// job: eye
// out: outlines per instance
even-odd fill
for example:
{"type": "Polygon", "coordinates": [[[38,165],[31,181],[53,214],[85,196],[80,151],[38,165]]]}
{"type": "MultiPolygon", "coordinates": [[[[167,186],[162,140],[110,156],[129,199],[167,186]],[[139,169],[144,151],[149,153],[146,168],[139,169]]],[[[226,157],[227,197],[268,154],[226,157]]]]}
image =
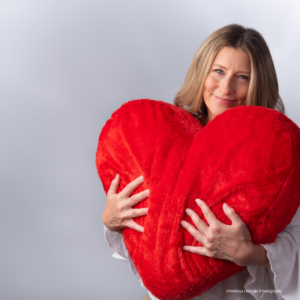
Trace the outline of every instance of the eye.
{"type": "Polygon", "coordinates": [[[243,79],[247,79],[245,80],[249,79],[247,76],[243,75],[239,75],[239,78],[243,79]]]}
{"type": "Polygon", "coordinates": [[[219,69],[217,69],[213,70],[219,74],[223,74],[224,72],[223,71],[219,69]]]}

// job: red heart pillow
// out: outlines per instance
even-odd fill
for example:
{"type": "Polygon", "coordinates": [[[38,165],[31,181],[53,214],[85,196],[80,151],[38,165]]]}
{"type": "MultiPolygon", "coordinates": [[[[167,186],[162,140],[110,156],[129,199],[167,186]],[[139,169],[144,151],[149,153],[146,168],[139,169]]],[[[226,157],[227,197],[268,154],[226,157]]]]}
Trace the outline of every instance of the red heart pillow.
{"type": "Polygon", "coordinates": [[[210,258],[182,251],[183,245],[200,245],[179,223],[184,219],[193,223],[185,213],[186,206],[193,209],[205,220],[201,211],[195,202],[196,197],[204,200],[212,210],[220,221],[230,225],[230,221],[223,212],[222,205],[225,202],[235,209],[250,230],[253,242],[258,244],[274,242],[277,236],[290,222],[300,204],[300,130],[292,121],[277,111],[261,107],[243,106],[231,109],[218,116],[203,128],[198,120],[184,110],[170,104],[159,101],[147,100],[136,100],[125,104],[115,112],[103,128],[99,138],[96,160],[97,169],[106,193],[117,172],[121,177],[120,191],[137,176],[144,175],[144,183],[135,193],[150,188],[150,197],[140,203],[135,207],[149,207],[148,215],[134,220],[145,228],[143,234],[127,228],[122,231],[127,249],[147,289],[159,299],[190,299],[204,292],[220,281],[242,270],[240,266],[228,261],[210,258]]]}

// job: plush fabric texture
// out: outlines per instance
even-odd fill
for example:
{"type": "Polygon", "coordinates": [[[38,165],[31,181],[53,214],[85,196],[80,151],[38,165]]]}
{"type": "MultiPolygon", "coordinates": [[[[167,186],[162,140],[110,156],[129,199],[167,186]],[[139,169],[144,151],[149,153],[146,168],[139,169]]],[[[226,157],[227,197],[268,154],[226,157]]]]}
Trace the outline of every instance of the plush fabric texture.
{"type": "Polygon", "coordinates": [[[183,245],[202,246],[179,224],[183,219],[193,224],[192,220],[184,213],[187,207],[196,211],[202,219],[206,221],[201,211],[195,202],[196,197],[204,200],[220,221],[230,225],[230,221],[225,215],[221,206],[225,202],[235,209],[250,230],[253,242],[258,244],[274,242],[278,233],[282,231],[290,222],[300,204],[300,131],[298,126],[278,111],[260,107],[242,106],[228,110],[211,121],[203,128],[199,121],[185,111],[168,103],[146,99],[127,102],[113,114],[101,131],[96,157],[97,170],[106,193],[115,175],[120,173],[121,181],[119,191],[140,175],[144,175],[144,182],[134,193],[150,188],[150,197],[140,203],[136,207],[149,207],[148,215],[134,220],[145,228],[143,234],[127,228],[123,230],[125,244],[146,288],[159,299],[190,299],[204,292],[220,281],[241,271],[242,267],[228,261],[210,258],[183,251],[183,245]]]}

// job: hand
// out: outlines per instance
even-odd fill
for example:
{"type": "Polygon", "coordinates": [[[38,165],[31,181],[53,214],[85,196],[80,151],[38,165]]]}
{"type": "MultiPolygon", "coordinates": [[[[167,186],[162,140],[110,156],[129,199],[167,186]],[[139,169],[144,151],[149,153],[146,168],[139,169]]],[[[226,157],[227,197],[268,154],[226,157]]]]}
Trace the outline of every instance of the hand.
{"type": "Polygon", "coordinates": [[[197,228],[197,229],[189,223],[185,221],[181,222],[182,226],[189,231],[194,238],[204,246],[202,247],[184,246],[183,249],[190,252],[214,258],[222,259],[231,261],[241,266],[252,265],[269,265],[269,261],[266,255],[266,250],[260,245],[256,245],[252,243],[250,233],[246,225],[235,212],[234,209],[225,204],[223,205],[223,209],[226,216],[232,221],[232,225],[227,225],[219,221],[214,214],[209,208],[203,200],[196,199],[196,202],[201,209],[209,225],[209,226],[192,210],[187,208],[186,213],[190,216],[197,228]]]}
{"type": "Polygon", "coordinates": [[[115,178],[112,182],[107,194],[106,204],[102,216],[102,220],[105,226],[111,231],[115,231],[121,233],[123,228],[127,227],[135,230],[140,232],[144,232],[144,228],[135,222],[134,223],[133,218],[143,216],[147,214],[148,208],[133,209],[132,207],[149,196],[149,190],[146,190],[135,195],[130,197],[134,190],[144,182],[143,176],[138,177],[138,178],[131,182],[118,194],[117,193],[120,181],[120,176],[117,174],[115,178]]]}

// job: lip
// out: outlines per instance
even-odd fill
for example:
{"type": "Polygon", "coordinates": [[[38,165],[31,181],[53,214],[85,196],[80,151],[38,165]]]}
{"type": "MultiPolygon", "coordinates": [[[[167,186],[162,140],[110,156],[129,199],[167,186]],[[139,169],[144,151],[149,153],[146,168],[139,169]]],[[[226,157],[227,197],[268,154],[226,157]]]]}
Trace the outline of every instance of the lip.
{"type": "Polygon", "coordinates": [[[225,105],[230,105],[228,106],[235,104],[237,100],[233,100],[224,98],[218,97],[214,95],[214,96],[218,102],[225,105]]]}

